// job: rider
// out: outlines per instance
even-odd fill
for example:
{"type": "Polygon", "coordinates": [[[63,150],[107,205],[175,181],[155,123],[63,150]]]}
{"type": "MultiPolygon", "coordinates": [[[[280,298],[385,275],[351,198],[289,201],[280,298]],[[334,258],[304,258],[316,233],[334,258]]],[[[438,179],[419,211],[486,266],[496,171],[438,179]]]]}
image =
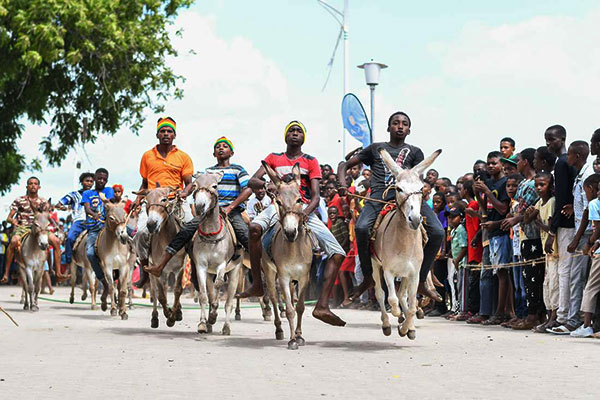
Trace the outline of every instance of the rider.
{"type": "MultiPolygon", "coordinates": [[[[143,154],[140,164],[140,174],[143,180],[139,190],[156,188],[158,183],[161,187],[172,187],[180,190],[191,186],[193,171],[193,163],[189,155],[176,147],[173,142],[176,136],[176,122],[172,117],[158,118],[156,136],[160,143],[143,154]]],[[[142,288],[149,278],[144,269],[148,264],[150,241],[151,236],[146,226],[139,228],[134,238],[134,243],[137,255],[140,261],[140,280],[134,284],[137,288],[142,288]]],[[[135,201],[136,206],[140,203],[142,196],[138,195],[135,201]]]]}
{"type": "MultiPolygon", "coordinates": [[[[33,176],[27,179],[26,194],[15,199],[11,205],[9,214],[6,221],[12,224],[14,228],[9,245],[6,252],[5,269],[1,282],[5,284],[8,280],[9,272],[15,253],[20,251],[21,243],[21,239],[30,232],[32,223],[34,222],[34,212],[45,207],[46,200],[39,196],[38,192],[41,187],[39,179],[33,176]]],[[[60,241],[53,233],[49,233],[49,241],[53,249],[54,263],[56,276],[58,280],[63,280],[69,277],[62,274],[59,267],[61,265],[60,258],[60,241]]]]}
{"type": "MultiPolygon", "coordinates": [[[[221,137],[215,142],[213,155],[217,160],[217,164],[206,169],[206,172],[214,173],[223,172],[223,176],[218,184],[217,188],[219,199],[218,203],[222,213],[226,215],[231,223],[238,241],[244,248],[248,250],[248,226],[241,215],[244,210],[244,203],[253,191],[248,187],[249,175],[242,166],[230,163],[230,159],[234,153],[233,144],[225,137],[221,137]]],[[[166,265],[173,256],[190,241],[198,228],[202,218],[200,215],[185,224],[175,237],[165,249],[165,253],[158,265],[147,267],[145,271],[159,277],[166,265]]],[[[193,186],[192,184],[181,193],[179,197],[187,197],[193,186]]]]}
{"type": "Polygon", "coordinates": [[[97,278],[103,284],[103,291],[101,296],[102,306],[102,310],[106,312],[106,298],[108,294],[109,285],[96,254],[96,242],[99,234],[105,224],[105,209],[104,202],[111,200],[114,196],[114,190],[110,187],[106,187],[108,179],[108,171],[104,168],[98,168],[95,173],[95,188],[83,192],[81,202],[85,210],[86,216],[85,226],[88,232],[86,247],[86,254],[97,278]]]}
{"type": "MultiPolygon", "coordinates": [[[[295,164],[299,163],[301,174],[301,182],[300,191],[302,200],[305,204],[304,213],[304,218],[308,226],[316,237],[322,250],[327,254],[328,259],[325,269],[323,287],[318,301],[313,312],[314,317],[335,326],[344,326],[345,322],[330,311],[328,303],[328,299],[336,279],[341,264],[345,257],[345,253],[335,238],[314,212],[319,203],[319,186],[321,178],[320,166],[316,158],[302,152],[302,146],[305,140],[306,130],[303,124],[297,121],[292,121],[285,127],[284,138],[287,146],[286,153],[271,153],[264,160],[281,178],[285,180],[295,164]]],[[[262,244],[261,239],[262,233],[266,231],[277,222],[278,218],[274,205],[270,205],[255,218],[250,225],[250,249],[251,270],[253,279],[252,286],[246,291],[237,295],[238,297],[263,296],[261,273],[262,244]]],[[[263,177],[266,172],[262,165],[250,180],[248,185],[253,189],[258,189],[267,185],[263,177]]]]}
{"type": "MultiPolygon", "coordinates": [[[[389,142],[373,143],[346,162],[341,162],[338,169],[339,181],[343,184],[346,180],[346,171],[351,168],[362,163],[371,167],[372,174],[371,181],[371,198],[388,201],[395,199],[395,191],[389,190],[387,196],[383,198],[387,187],[394,184],[395,178],[387,169],[379,153],[380,148],[386,149],[399,166],[406,169],[414,167],[425,159],[421,149],[405,142],[406,137],[410,134],[411,120],[405,112],[396,112],[389,117],[387,130],[391,136],[389,142]]],[[[350,299],[356,298],[366,290],[374,286],[373,271],[369,244],[372,228],[384,204],[367,200],[355,225],[358,253],[365,279],[355,290],[350,299]]],[[[426,278],[444,237],[444,231],[438,219],[432,209],[424,202],[421,207],[421,213],[428,237],[428,241],[424,248],[424,257],[421,267],[418,293],[424,295],[441,302],[441,298],[437,292],[428,289],[425,285],[426,278]]],[[[346,191],[343,186],[337,191],[343,196],[346,191]]]]}
{"type": "Polygon", "coordinates": [[[62,210],[66,210],[68,205],[72,210],[72,224],[68,232],[64,248],[65,264],[70,264],[72,260],[73,246],[77,238],[85,229],[85,221],[86,217],[84,208],[81,204],[82,194],[94,185],[94,174],[90,172],[85,172],[80,175],[79,180],[82,188],[76,191],[73,191],[67,194],[57,203],[55,207],[62,210]]]}

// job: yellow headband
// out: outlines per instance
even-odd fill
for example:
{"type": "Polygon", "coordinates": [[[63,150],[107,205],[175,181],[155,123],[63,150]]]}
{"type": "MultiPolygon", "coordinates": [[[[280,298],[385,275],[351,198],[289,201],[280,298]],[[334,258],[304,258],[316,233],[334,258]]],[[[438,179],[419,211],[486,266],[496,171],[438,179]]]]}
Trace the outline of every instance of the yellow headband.
{"type": "Polygon", "coordinates": [[[298,121],[291,121],[286,127],[284,131],[284,142],[290,128],[294,126],[295,126],[299,127],[302,131],[304,136],[303,139],[303,144],[304,144],[306,137],[306,129],[302,123],[298,121]]]}

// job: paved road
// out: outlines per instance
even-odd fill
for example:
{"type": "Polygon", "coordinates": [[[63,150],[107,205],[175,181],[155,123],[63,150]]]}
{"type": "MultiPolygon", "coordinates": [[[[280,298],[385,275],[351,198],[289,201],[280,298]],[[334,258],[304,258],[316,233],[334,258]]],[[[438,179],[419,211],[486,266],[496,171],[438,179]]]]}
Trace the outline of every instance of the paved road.
{"type": "MultiPolygon", "coordinates": [[[[286,341],[275,341],[273,323],[262,321],[259,309],[243,309],[243,320],[233,324],[231,336],[225,337],[217,333],[200,336],[196,332],[199,310],[184,310],[184,320],[167,329],[163,318],[158,329],[150,329],[150,309],[141,306],[131,310],[127,322],[99,311],[91,311],[88,306],[40,301],[40,311],[36,313],[24,312],[19,302],[20,288],[2,286],[0,290],[0,303],[20,324],[19,328],[13,326],[5,316],[0,315],[0,398],[15,398],[11,395],[37,395],[46,398],[78,398],[95,399],[120,396],[135,398],[234,398],[257,399],[288,397],[294,399],[339,398],[351,399],[442,398],[516,399],[555,398],[600,398],[600,381],[597,367],[600,356],[600,340],[575,339],[507,330],[502,328],[475,326],[433,318],[418,321],[416,341],[400,338],[395,330],[391,337],[384,337],[379,329],[379,313],[341,309],[339,313],[349,324],[344,328],[329,327],[308,315],[305,319],[304,336],[308,344],[297,351],[287,350],[286,341]]],[[[59,288],[52,298],[65,300],[69,297],[65,288],[59,288]]],[[[194,306],[192,301],[186,298],[186,305],[194,306]]]]}

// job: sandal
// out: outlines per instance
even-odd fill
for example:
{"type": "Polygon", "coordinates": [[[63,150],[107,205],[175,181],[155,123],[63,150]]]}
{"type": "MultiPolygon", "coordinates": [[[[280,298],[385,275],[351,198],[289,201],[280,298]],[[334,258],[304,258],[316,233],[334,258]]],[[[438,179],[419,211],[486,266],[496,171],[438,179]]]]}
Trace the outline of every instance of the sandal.
{"type": "Polygon", "coordinates": [[[487,320],[481,323],[481,325],[489,326],[492,325],[498,325],[505,321],[507,317],[508,316],[502,315],[498,315],[498,314],[493,316],[487,320]]]}
{"type": "Polygon", "coordinates": [[[558,335],[570,335],[571,331],[566,325],[560,325],[560,326],[552,328],[548,328],[545,330],[549,333],[555,334],[558,335]]]}

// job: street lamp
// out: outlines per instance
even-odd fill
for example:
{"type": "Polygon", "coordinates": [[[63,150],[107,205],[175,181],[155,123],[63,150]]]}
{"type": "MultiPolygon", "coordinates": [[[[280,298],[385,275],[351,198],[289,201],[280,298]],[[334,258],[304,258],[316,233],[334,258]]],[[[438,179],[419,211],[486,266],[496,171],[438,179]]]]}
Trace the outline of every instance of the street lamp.
{"type": "Polygon", "coordinates": [[[371,59],[371,61],[358,66],[357,67],[364,70],[366,83],[370,88],[370,104],[371,118],[370,116],[371,124],[371,141],[373,141],[372,134],[374,130],[374,97],[375,87],[379,84],[380,74],[381,69],[387,68],[388,66],[384,64],[375,62],[371,59]]]}

